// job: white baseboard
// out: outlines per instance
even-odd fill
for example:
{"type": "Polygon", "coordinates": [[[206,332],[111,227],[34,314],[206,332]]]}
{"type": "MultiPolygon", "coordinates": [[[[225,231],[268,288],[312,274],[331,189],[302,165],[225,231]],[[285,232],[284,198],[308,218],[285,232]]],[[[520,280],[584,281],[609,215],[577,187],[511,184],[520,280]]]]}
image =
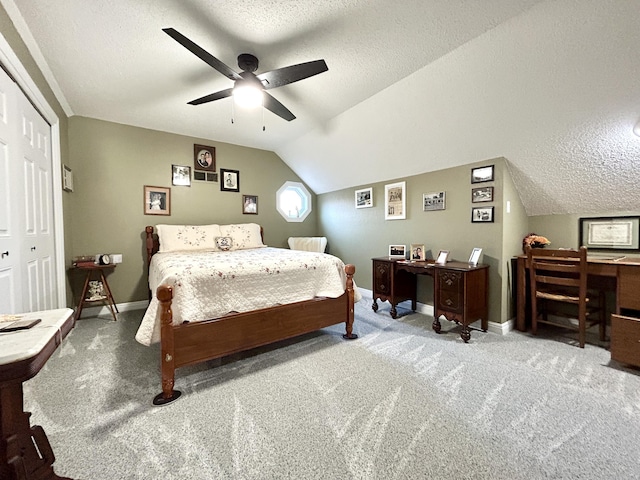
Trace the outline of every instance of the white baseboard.
{"type": "MultiPolygon", "coordinates": [[[[111,313],[107,306],[102,305],[104,306],[100,306],[85,308],[82,309],[82,317],[93,317],[101,315],[107,315],[111,316],[111,313]]],[[[146,309],[150,302],[146,301],[140,301],[116,304],[119,312],[122,312],[135,310],[146,309]]]]}
{"type": "MultiPolygon", "coordinates": [[[[489,321],[488,324],[488,332],[504,335],[514,329],[515,319],[511,319],[506,322],[500,323],[489,321]]],[[[417,302],[415,312],[433,317],[434,311],[434,306],[417,302]]],[[[364,298],[365,297],[372,301],[373,295],[372,291],[358,286],[358,289],[364,298]]],[[[411,309],[410,301],[406,301],[398,304],[400,306],[407,309],[411,309]]],[[[480,320],[469,325],[479,328],[480,320]]]]}

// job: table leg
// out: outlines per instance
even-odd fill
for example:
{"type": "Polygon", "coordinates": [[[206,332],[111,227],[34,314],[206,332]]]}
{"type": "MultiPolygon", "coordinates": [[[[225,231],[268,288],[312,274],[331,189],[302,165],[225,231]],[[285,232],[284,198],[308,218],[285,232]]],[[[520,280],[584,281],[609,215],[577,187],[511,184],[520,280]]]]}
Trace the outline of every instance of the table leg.
{"type": "Polygon", "coordinates": [[[101,279],[103,283],[103,285],[107,293],[108,298],[116,312],[119,313],[118,309],[111,291],[103,272],[101,270],[101,279]]]}
{"type": "Polygon", "coordinates": [[[83,287],[78,304],[76,316],[76,319],[79,319],[81,314],[89,283],[91,275],[91,270],[88,270],[86,274],[86,275],[83,287]]]}

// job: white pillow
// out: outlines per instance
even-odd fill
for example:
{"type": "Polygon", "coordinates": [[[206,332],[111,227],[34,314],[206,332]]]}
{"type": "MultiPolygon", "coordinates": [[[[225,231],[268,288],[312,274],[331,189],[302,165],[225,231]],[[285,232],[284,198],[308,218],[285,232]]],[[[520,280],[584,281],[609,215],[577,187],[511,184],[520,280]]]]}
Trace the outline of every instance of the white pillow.
{"type": "Polygon", "coordinates": [[[253,223],[247,223],[245,224],[239,224],[221,225],[220,228],[223,236],[231,237],[232,241],[231,251],[232,250],[259,248],[267,246],[263,244],[260,232],[260,225],[253,223]]]}
{"type": "Polygon", "coordinates": [[[183,251],[188,250],[216,250],[215,238],[221,236],[220,226],[216,224],[211,225],[157,225],[156,227],[159,239],[159,252],[183,251]]]}

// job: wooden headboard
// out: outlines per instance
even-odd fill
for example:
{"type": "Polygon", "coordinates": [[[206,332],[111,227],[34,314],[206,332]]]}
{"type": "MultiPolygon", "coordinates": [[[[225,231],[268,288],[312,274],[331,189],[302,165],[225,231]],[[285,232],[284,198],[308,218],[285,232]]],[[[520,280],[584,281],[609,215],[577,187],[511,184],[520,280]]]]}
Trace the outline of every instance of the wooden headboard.
{"type": "MultiPolygon", "coordinates": [[[[150,265],[151,259],[153,255],[159,251],[159,239],[158,235],[154,231],[154,226],[145,226],[146,238],[147,262],[147,267],[150,265]]],[[[264,243],[264,231],[262,226],[260,226],[260,233],[262,242],[264,243]]]]}

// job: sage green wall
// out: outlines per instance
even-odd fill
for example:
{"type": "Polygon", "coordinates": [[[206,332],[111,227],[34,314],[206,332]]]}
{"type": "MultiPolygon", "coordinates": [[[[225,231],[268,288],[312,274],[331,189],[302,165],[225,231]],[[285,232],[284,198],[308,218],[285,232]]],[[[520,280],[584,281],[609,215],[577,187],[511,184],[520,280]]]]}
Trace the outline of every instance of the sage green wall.
{"type": "MultiPolygon", "coordinates": [[[[264,242],[270,246],[285,247],[288,236],[317,236],[317,208],[301,223],[287,223],[277,211],[275,194],[285,181],[301,181],[275,153],[271,152],[81,117],[70,117],[69,122],[70,156],[74,169],[74,192],[70,194],[66,212],[74,232],[72,256],[102,253],[122,253],[125,261],[109,276],[109,283],[117,303],[145,300],[147,296],[146,257],[143,240],[145,226],[163,223],[175,224],[238,223],[256,222],[264,226],[264,242]],[[216,147],[216,169],[225,168],[240,171],[240,192],[221,192],[219,183],[192,182],[192,187],[171,185],[172,164],[193,166],[194,143],[216,147]],[[143,215],[143,185],[171,187],[171,216],[143,215]],[[242,194],[258,195],[258,215],[242,215],[242,194]]],[[[315,208],[316,197],[312,194],[312,199],[315,208]]]]}
{"type": "MultiPolygon", "coordinates": [[[[433,258],[441,250],[449,250],[451,260],[467,261],[474,246],[483,248],[481,262],[490,265],[490,283],[489,287],[490,303],[489,320],[500,323],[508,319],[504,302],[503,230],[504,176],[508,174],[505,160],[501,158],[457,167],[324,194],[318,196],[319,218],[319,227],[321,234],[327,236],[330,252],[356,266],[355,280],[358,285],[367,289],[372,289],[372,257],[387,256],[389,244],[425,244],[427,256],[433,258]],[[406,220],[384,220],[384,185],[406,180],[407,209],[406,220]],[[446,209],[442,211],[422,211],[422,194],[427,193],[445,191],[446,199],[446,209]],[[492,183],[470,184],[471,168],[495,164],[495,177],[492,183]],[[495,206],[494,223],[471,223],[471,206],[495,206]],[[494,186],[494,201],[490,203],[471,204],[471,188],[479,186],[494,186]],[[373,187],[374,207],[357,210],[354,206],[356,189],[373,187]]],[[[428,276],[420,276],[418,288],[418,301],[433,305],[433,279],[428,276]]],[[[510,186],[509,191],[511,204],[517,207],[518,215],[522,215],[523,209],[517,204],[521,202],[510,186]]]]}

